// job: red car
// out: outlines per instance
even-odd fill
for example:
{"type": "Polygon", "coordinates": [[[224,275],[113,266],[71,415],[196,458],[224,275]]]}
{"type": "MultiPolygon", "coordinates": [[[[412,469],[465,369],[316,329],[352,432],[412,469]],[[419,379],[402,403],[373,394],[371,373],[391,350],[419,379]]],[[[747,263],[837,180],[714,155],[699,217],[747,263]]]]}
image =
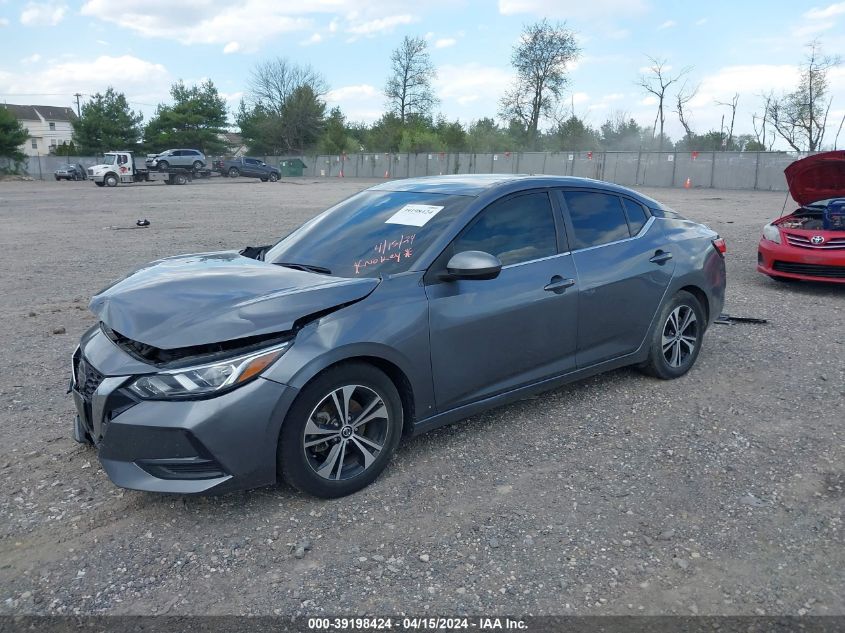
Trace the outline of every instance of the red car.
{"type": "Polygon", "coordinates": [[[845,151],[833,151],[813,155],[794,162],[784,170],[791,197],[802,206],[789,215],[781,217],[764,226],[758,249],[758,271],[780,281],[805,280],[845,283],[845,151]]]}

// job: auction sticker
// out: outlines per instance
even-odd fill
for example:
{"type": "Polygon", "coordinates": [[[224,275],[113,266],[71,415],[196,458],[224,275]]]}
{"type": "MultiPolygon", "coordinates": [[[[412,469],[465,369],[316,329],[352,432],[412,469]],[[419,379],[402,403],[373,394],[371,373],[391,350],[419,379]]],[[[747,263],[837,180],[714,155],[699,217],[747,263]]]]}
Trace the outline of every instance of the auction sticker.
{"type": "Polygon", "coordinates": [[[422,227],[440,211],[445,207],[441,206],[427,205],[417,204],[410,204],[403,207],[393,215],[384,222],[386,223],[422,227]]]}

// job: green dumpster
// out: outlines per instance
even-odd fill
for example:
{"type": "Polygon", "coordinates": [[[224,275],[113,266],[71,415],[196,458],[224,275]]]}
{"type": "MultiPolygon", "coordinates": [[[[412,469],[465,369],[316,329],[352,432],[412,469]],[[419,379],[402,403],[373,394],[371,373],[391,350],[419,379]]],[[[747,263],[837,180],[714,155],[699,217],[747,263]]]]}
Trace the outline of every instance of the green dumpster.
{"type": "Polygon", "coordinates": [[[300,158],[295,158],[291,159],[282,160],[279,165],[279,169],[282,177],[302,177],[304,170],[308,167],[300,158]]]}

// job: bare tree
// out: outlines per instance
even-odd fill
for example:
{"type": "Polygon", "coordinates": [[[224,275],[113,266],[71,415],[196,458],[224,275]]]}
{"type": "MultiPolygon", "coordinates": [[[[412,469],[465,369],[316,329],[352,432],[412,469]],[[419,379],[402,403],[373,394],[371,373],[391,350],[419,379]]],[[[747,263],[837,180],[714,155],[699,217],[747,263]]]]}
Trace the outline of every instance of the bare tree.
{"type": "Polygon", "coordinates": [[[429,115],[438,101],[432,87],[432,81],[437,75],[429,55],[426,41],[422,38],[405,36],[401,44],[391,55],[391,74],[387,81],[385,89],[389,110],[399,117],[403,125],[411,115],[429,115]]]}
{"type": "Polygon", "coordinates": [[[752,124],[755,134],[756,139],[762,146],[768,150],[772,149],[775,140],[774,135],[768,135],[769,127],[768,113],[773,97],[773,93],[771,92],[759,96],[764,100],[763,109],[763,114],[759,115],[755,112],[752,116],[752,124]]]}
{"type": "Polygon", "coordinates": [[[740,97],[739,93],[735,93],[730,102],[725,102],[715,101],[716,105],[725,106],[731,108],[731,116],[727,139],[724,140],[723,147],[726,150],[732,146],[733,140],[733,133],[738,102],[740,97]]]}
{"type": "Polygon", "coordinates": [[[249,100],[253,106],[258,106],[279,116],[283,114],[289,100],[304,87],[308,87],[315,97],[322,97],[328,90],[328,86],[323,76],[309,65],[300,66],[281,57],[260,63],[253,68],[248,84],[248,93],[249,100]]]}
{"type": "Polygon", "coordinates": [[[696,96],[699,89],[699,85],[688,89],[686,81],[676,95],[676,107],[675,111],[678,115],[681,124],[685,131],[685,135],[688,143],[693,139],[694,133],[691,127],[690,116],[687,106],[690,101],[696,96]]]}
{"type": "Polygon", "coordinates": [[[530,147],[537,143],[540,118],[552,114],[568,82],[567,65],[576,60],[580,54],[574,32],[566,28],[565,23],[552,23],[544,19],[524,27],[519,42],[513,49],[511,62],[516,72],[516,85],[503,96],[500,102],[500,115],[507,120],[517,120],[524,126],[530,147]]]}
{"type": "Polygon", "coordinates": [[[690,71],[691,67],[686,67],[674,75],[669,74],[670,69],[667,65],[665,59],[658,59],[648,56],[651,65],[648,69],[649,75],[641,74],[637,84],[647,92],[655,96],[659,100],[653,128],[653,135],[656,131],[659,122],[659,152],[663,149],[665,116],[664,105],[667,91],[669,87],[690,71]]]}
{"type": "Polygon", "coordinates": [[[819,41],[814,41],[807,45],[809,51],[801,68],[799,83],[796,90],[779,98],[773,98],[769,104],[767,114],[775,131],[796,151],[815,151],[821,148],[827,125],[827,119],[832,100],[829,94],[828,71],[841,63],[840,57],[823,55],[819,41]]]}

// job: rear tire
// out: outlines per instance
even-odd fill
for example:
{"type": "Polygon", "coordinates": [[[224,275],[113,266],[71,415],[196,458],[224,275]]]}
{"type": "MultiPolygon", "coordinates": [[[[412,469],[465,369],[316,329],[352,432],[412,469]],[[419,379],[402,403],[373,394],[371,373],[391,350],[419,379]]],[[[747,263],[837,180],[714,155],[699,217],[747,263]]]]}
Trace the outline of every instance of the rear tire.
{"type": "Polygon", "coordinates": [[[104,184],[109,187],[115,187],[119,184],[119,180],[116,174],[110,173],[105,176],[104,180],[104,184]]]}
{"type": "Polygon", "coordinates": [[[174,184],[179,185],[183,185],[187,184],[188,180],[187,176],[184,174],[176,174],[174,178],[174,184]]]}
{"type": "Polygon", "coordinates": [[[662,307],[650,337],[651,341],[649,356],[646,362],[639,367],[644,373],[665,380],[678,378],[688,372],[694,364],[700,351],[706,324],[705,314],[700,302],[695,296],[685,291],[680,291],[662,307]]]}
{"type": "Polygon", "coordinates": [[[365,487],[377,478],[387,465],[401,438],[403,413],[400,396],[393,382],[381,371],[369,364],[355,362],[336,366],[319,375],[302,389],[287,414],[282,427],[277,452],[277,470],[286,482],[303,492],[323,498],[334,498],[348,495],[365,487]]]}
{"type": "Polygon", "coordinates": [[[193,163],[192,169],[193,167],[193,171],[198,171],[203,168],[203,163],[198,160],[193,163]]]}

